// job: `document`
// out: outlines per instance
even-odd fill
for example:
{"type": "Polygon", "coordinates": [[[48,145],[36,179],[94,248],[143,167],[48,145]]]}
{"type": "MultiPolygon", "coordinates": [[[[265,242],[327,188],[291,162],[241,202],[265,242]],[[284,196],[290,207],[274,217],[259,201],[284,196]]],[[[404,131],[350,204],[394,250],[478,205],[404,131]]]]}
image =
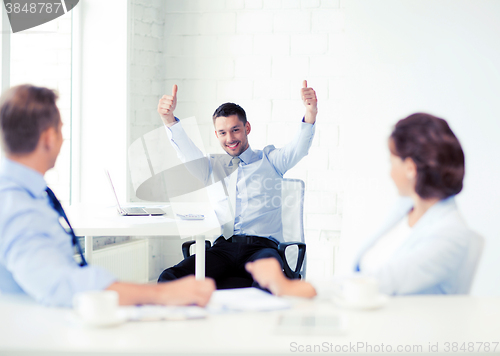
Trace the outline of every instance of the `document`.
{"type": "Polygon", "coordinates": [[[173,306],[151,305],[142,305],[140,306],[132,306],[120,307],[119,313],[124,316],[126,320],[133,321],[146,321],[169,320],[180,320],[206,318],[208,312],[203,308],[196,306],[173,306]]]}
{"type": "Polygon", "coordinates": [[[217,290],[213,294],[207,308],[209,312],[214,313],[249,311],[268,311],[288,309],[291,307],[290,301],[276,296],[256,288],[238,288],[238,289],[217,290]]]}

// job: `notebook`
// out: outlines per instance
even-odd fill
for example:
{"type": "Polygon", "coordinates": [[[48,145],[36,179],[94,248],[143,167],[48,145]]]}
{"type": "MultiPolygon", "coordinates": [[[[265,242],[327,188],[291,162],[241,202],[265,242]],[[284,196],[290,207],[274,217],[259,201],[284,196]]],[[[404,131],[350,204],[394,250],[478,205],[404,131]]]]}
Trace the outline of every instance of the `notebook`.
{"type": "Polygon", "coordinates": [[[113,184],[108,170],[105,170],[105,173],[109,182],[115,198],[117,203],[117,209],[119,214],[123,216],[141,216],[158,215],[162,215],[167,214],[162,209],[156,208],[131,207],[126,207],[122,208],[120,205],[115,189],[113,184]]]}

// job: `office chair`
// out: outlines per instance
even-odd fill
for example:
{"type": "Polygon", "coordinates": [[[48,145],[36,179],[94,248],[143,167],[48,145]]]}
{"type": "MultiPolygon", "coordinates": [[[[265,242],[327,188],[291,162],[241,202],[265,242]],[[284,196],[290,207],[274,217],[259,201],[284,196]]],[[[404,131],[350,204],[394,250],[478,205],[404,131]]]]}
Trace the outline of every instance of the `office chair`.
{"type": "MultiPolygon", "coordinates": [[[[282,221],[284,242],[280,243],[278,247],[278,251],[284,263],[283,270],[286,276],[291,279],[299,279],[305,277],[306,268],[304,263],[305,257],[306,247],[304,239],[303,211],[305,183],[299,179],[283,179],[282,184],[282,221]]],[[[217,281],[217,289],[240,288],[248,287],[252,286],[253,279],[249,278],[233,277],[229,277],[221,281],[217,281]]],[[[191,256],[190,248],[196,241],[188,241],[182,244],[182,250],[184,258],[191,256]]],[[[210,241],[206,240],[204,246],[208,249],[211,245],[210,241]]]]}
{"type": "Polygon", "coordinates": [[[459,285],[457,289],[457,294],[469,294],[471,289],[484,246],[484,238],[480,235],[476,233],[472,232],[468,253],[461,267],[460,275],[462,276],[459,285]]]}

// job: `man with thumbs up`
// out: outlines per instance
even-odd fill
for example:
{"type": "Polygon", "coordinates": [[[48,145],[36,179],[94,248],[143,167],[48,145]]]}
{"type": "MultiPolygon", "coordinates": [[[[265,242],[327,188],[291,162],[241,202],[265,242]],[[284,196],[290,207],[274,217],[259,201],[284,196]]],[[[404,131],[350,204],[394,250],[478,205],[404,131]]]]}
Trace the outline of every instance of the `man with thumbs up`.
{"type": "MultiPolygon", "coordinates": [[[[273,257],[283,264],[277,249],[279,243],[283,241],[281,209],[281,185],[284,174],[307,155],[314,135],[317,112],[317,99],[315,91],[307,85],[304,79],[300,94],[306,110],[298,133],[288,144],[281,148],[276,148],[272,145],[267,146],[262,150],[253,150],[248,143],[251,126],[242,107],[233,103],[225,103],[218,107],[213,114],[214,132],[226,154],[220,154],[204,156],[185,133],[180,122],[174,115],[177,102],[177,85],[173,86],[172,95],[164,95],[159,101],[157,110],[162,119],[173,147],[181,159],[192,173],[205,184],[212,195],[212,200],[219,203],[214,207],[221,226],[221,236],[215,240],[214,245],[206,251],[206,276],[215,279],[218,288],[228,287],[223,280],[233,277],[238,277],[252,281],[251,275],[245,270],[245,263],[264,258],[273,257]]],[[[195,259],[192,255],[174,266],[163,271],[158,281],[165,282],[195,273],[195,259]]],[[[253,281],[254,287],[259,285],[253,281]]]]}

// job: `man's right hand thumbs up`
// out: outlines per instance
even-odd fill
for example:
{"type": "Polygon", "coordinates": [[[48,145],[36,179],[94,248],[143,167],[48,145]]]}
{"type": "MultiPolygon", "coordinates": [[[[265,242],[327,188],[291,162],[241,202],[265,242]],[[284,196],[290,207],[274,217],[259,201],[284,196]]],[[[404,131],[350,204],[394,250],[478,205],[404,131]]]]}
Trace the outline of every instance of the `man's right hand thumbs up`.
{"type": "Polygon", "coordinates": [[[169,126],[176,122],[174,115],[174,111],[176,107],[177,101],[177,92],[178,88],[176,84],[174,84],[172,90],[172,95],[163,95],[159,102],[157,110],[161,117],[164,123],[169,126]]]}

